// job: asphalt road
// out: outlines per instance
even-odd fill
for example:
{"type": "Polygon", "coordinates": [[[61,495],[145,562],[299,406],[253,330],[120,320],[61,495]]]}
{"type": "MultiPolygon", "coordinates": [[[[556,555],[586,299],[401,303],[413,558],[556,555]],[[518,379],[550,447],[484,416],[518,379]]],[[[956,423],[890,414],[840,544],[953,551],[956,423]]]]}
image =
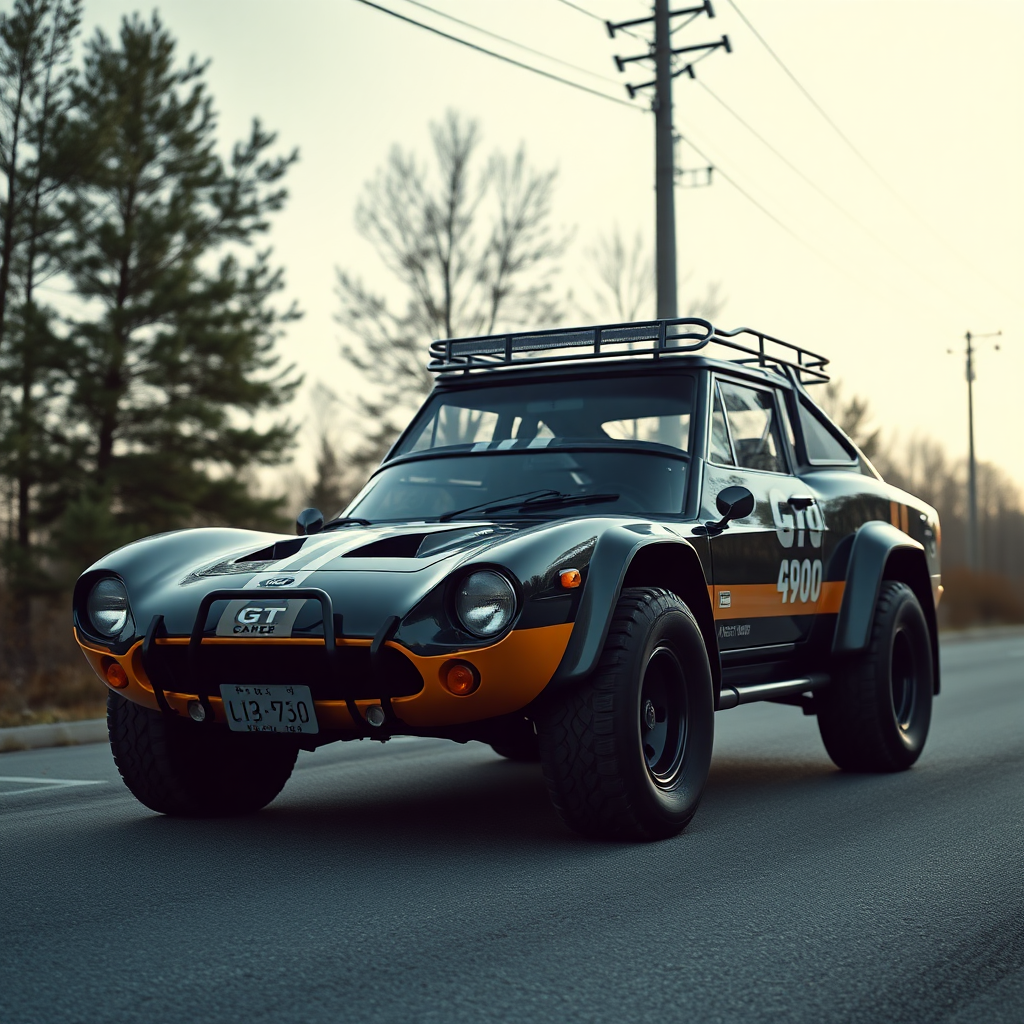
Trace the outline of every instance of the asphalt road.
{"type": "Polygon", "coordinates": [[[1024,640],[1022,636],[944,646],[944,685],[923,759],[909,773],[879,777],[842,775],[827,760],[813,720],[788,707],[754,705],[719,713],[712,775],[698,817],[677,839],[649,845],[593,844],[567,833],[548,804],[538,768],[505,763],[484,746],[421,740],[336,745],[304,756],[282,797],[257,817],[228,821],[179,821],[150,814],[124,790],[104,745],[0,755],[0,1022],[365,1022],[369,1021],[845,1022],[1023,1022],[1024,1010],[1024,640]]]}

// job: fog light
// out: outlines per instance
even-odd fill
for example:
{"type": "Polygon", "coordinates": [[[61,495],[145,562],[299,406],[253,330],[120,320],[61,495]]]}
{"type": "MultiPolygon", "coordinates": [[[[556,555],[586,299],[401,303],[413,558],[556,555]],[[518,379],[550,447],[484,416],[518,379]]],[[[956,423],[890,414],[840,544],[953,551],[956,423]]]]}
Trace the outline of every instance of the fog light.
{"type": "Polygon", "coordinates": [[[111,687],[119,689],[127,687],[129,683],[129,679],[125,670],[118,662],[111,659],[105,659],[106,663],[105,668],[105,677],[107,682],[111,687]]]}
{"type": "Polygon", "coordinates": [[[371,727],[378,728],[384,724],[385,718],[385,714],[383,708],[379,705],[372,705],[367,710],[365,714],[366,720],[371,727]]]}
{"type": "Polygon", "coordinates": [[[459,661],[448,662],[443,668],[441,675],[442,681],[446,688],[454,695],[462,696],[471,694],[478,688],[480,680],[478,671],[470,663],[459,661]]]}
{"type": "Polygon", "coordinates": [[[200,700],[189,700],[187,706],[188,714],[191,719],[196,722],[201,722],[205,721],[206,715],[206,711],[200,700]]]}

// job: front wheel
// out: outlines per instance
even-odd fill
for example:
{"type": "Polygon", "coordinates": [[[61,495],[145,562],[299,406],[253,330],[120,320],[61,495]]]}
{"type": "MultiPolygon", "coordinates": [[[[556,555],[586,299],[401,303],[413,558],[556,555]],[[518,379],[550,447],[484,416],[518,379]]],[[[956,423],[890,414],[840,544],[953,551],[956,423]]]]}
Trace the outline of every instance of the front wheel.
{"type": "Polygon", "coordinates": [[[108,734],[116,766],[127,787],[142,804],[159,813],[182,816],[227,816],[255,812],[276,798],[292,772],[298,753],[297,744],[284,737],[240,734],[147,709],[110,690],[107,705],[108,734]]]}
{"type": "Polygon", "coordinates": [[[902,582],[886,581],[882,584],[873,619],[871,635],[867,650],[842,664],[833,683],[817,695],[819,729],[829,756],[840,769],[859,772],[893,772],[908,769],[920,756],[929,730],[934,682],[931,641],[925,616],[912,589],[902,582]]]}
{"type": "Polygon", "coordinates": [[[541,759],[551,798],[564,821],[575,830],[595,838],[653,840],[680,833],[695,813],[709,772],[713,743],[714,709],[712,676],[702,634],[691,612],[677,596],[663,589],[632,588],[622,591],[598,666],[586,682],[555,699],[538,722],[541,759]]]}

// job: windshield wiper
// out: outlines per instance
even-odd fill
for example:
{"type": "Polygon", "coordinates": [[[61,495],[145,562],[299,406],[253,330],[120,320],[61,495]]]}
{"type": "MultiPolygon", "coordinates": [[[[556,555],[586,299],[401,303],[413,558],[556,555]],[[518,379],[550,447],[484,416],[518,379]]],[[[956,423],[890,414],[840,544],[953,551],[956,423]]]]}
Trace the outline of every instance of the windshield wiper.
{"type": "Polygon", "coordinates": [[[363,518],[355,517],[338,517],[325,523],[321,529],[326,530],[330,528],[355,524],[363,526],[367,526],[372,525],[371,521],[363,518]]]}
{"type": "Polygon", "coordinates": [[[494,505],[488,501],[450,512],[438,516],[438,521],[443,522],[449,521],[455,517],[475,511],[489,512],[501,509],[517,507],[528,500],[545,498],[555,496],[560,493],[555,489],[539,489],[511,495],[504,499],[498,499],[502,504],[494,505]]]}
{"type": "MultiPolygon", "coordinates": [[[[532,509],[551,509],[575,505],[595,504],[619,500],[619,493],[610,493],[581,494],[575,495],[559,493],[548,498],[534,499],[517,505],[503,506],[504,508],[516,507],[521,511],[532,509]]],[[[491,508],[486,511],[498,511],[499,509],[491,508]]]]}
{"type": "Polygon", "coordinates": [[[565,494],[552,489],[547,491],[528,492],[524,495],[517,495],[496,504],[482,504],[443,515],[438,519],[448,522],[452,517],[476,511],[486,514],[511,510],[523,511],[532,510],[547,510],[574,505],[581,505],[602,503],[616,500],[621,496],[617,493],[581,494],[577,495],[565,494]]]}

